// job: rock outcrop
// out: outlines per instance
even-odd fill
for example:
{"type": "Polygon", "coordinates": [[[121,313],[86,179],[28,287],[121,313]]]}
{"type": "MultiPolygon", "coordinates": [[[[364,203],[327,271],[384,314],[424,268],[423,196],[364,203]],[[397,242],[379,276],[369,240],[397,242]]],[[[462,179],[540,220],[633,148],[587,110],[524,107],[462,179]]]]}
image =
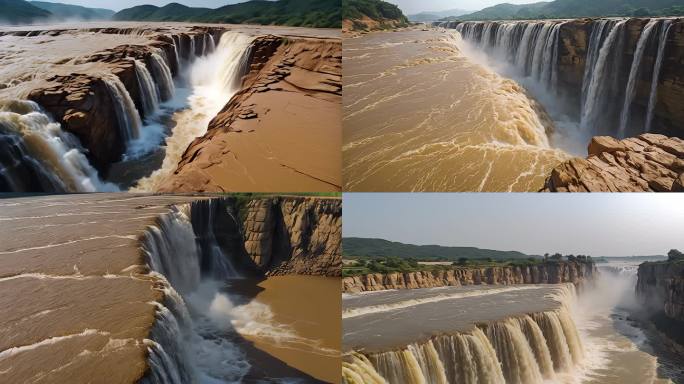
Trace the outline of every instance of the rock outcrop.
{"type": "Polygon", "coordinates": [[[656,134],[643,134],[637,137],[620,140],[606,136],[594,137],[589,145],[587,159],[575,158],[562,163],[553,170],[542,191],[547,192],[639,192],[643,191],[672,192],[684,192],[684,140],[656,134]]]}
{"type": "Polygon", "coordinates": [[[260,269],[271,275],[299,274],[333,276],[341,276],[341,251],[340,253],[342,209],[341,199],[305,198],[301,197],[272,197],[252,200],[240,210],[240,215],[244,215],[244,246],[248,255],[260,269]]]}
{"type": "Polygon", "coordinates": [[[680,321],[684,321],[684,263],[678,262],[647,262],[639,265],[636,292],[642,303],[654,312],[659,312],[663,311],[669,318],[680,321]]]}
{"type": "Polygon", "coordinates": [[[578,286],[590,280],[598,273],[595,264],[589,263],[569,262],[547,263],[539,265],[522,267],[516,266],[476,268],[462,267],[446,270],[380,274],[369,274],[342,278],[342,286],[343,292],[352,293],[390,289],[404,289],[427,288],[446,286],[476,285],[483,284],[492,285],[572,283],[578,286]]]}
{"type": "Polygon", "coordinates": [[[262,36],[254,41],[250,50],[247,72],[243,78],[241,90],[236,94],[210,123],[206,134],[194,140],[184,153],[175,172],[160,187],[161,192],[198,191],[202,192],[247,191],[254,192],[280,190],[295,191],[341,191],[341,94],[342,45],[339,39],[289,38],[274,36],[262,36]]]}

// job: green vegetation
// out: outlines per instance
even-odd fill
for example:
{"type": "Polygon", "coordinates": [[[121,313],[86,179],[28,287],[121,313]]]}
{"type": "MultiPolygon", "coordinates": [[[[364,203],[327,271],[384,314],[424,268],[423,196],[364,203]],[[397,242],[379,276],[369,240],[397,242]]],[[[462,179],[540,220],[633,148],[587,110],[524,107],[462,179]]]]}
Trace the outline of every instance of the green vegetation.
{"type": "Polygon", "coordinates": [[[39,1],[31,1],[30,3],[35,6],[45,10],[51,13],[55,17],[62,19],[98,20],[103,20],[111,18],[115,12],[107,9],[94,8],[90,8],[74,5],[49,2],[39,1]]]}
{"type": "Polygon", "coordinates": [[[172,3],[162,7],[147,5],[138,6],[122,10],[113,16],[114,20],[137,21],[178,21],[214,23],[280,25],[307,27],[330,28],[341,28],[341,8],[339,0],[281,0],[277,1],[255,0],[246,2],[228,5],[216,9],[188,7],[177,3],[172,3]]]}
{"type": "Polygon", "coordinates": [[[111,18],[115,11],[97,8],[90,8],[67,4],[38,1],[12,0],[0,0],[0,24],[29,24],[37,22],[70,20],[102,20],[111,18]]]}
{"type": "Polygon", "coordinates": [[[343,276],[351,276],[375,273],[392,273],[397,272],[401,273],[421,271],[450,270],[462,268],[477,268],[500,267],[525,267],[550,263],[558,263],[558,260],[549,260],[545,261],[539,258],[531,257],[523,259],[495,260],[491,258],[475,259],[462,257],[452,263],[432,264],[424,264],[414,258],[408,258],[388,257],[376,258],[360,257],[351,261],[347,261],[343,266],[342,272],[343,276]]]}
{"type": "Polygon", "coordinates": [[[377,21],[381,21],[382,19],[397,20],[408,24],[408,19],[396,5],[379,0],[342,0],[342,14],[343,18],[352,20],[357,19],[361,19],[365,16],[377,21]]]}
{"type": "Polygon", "coordinates": [[[362,238],[346,237],[342,239],[343,255],[350,256],[383,257],[414,258],[425,261],[455,261],[460,258],[477,259],[485,259],[490,258],[496,260],[527,259],[531,256],[515,251],[503,251],[483,249],[472,247],[450,247],[435,245],[414,245],[388,241],[382,239],[362,238]]]}
{"type": "Polygon", "coordinates": [[[47,19],[51,17],[51,13],[32,4],[27,1],[21,0],[0,0],[0,24],[28,24],[47,19]]]}
{"type": "Polygon", "coordinates": [[[669,262],[673,262],[684,261],[684,253],[683,253],[676,249],[671,249],[668,253],[668,260],[669,262]]]}
{"type": "Polygon", "coordinates": [[[637,17],[662,16],[676,16],[684,14],[684,0],[603,0],[594,2],[583,0],[556,0],[554,1],[520,5],[508,4],[501,4],[486,8],[480,11],[466,15],[448,19],[455,20],[508,20],[569,18],[590,17],[626,16],[637,17]]]}

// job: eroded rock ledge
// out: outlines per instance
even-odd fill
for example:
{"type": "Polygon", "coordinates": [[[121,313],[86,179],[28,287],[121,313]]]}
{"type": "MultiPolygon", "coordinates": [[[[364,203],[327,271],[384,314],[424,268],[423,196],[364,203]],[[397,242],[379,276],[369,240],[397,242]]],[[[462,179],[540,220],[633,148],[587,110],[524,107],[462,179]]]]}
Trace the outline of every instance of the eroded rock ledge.
{"type": "Polygon", "coordinates": [[[183,155],[175,172],[161,187],[160,191],[200,191],[204,192],[231,191],[341,191],[341,94],[342,45],[340,39],[287,38],[270,35],[257,38],[250,48],[249,69],[242,82],[242,88],[210,123],[207,134],[194,140],[183,155]]]}
{"type": "Polygon", "coordinates": [[[680,321],[684,321],[684,263],[680,262],[647,262],[639,265],[638,272],[638,279],[636,289],[637,295],[654,311],[663,311],[669,318],[680,321]]]}
{"type": "Polygon", "coordinates": [[[606,136],[593,137],[589,146],[587,159],[575,158],[567,161],[556,167],[548,178],[542,191],[551,192],[684,192],[684,140],[657,134],[643,134],[637,137],[620,140],[606,136]]]}
{"type": "Polygon", "coordinates": [[[446,286],[477,285],[481,284],[494,285],[529,284],[547,284],[570,283],[580,285],[598,274],[594,263],[565,262],[549,263],[534,266],[520,267],[515,266],[503,267],[470,268],[466,267],[445,270],[380,274],[369,274],[342,278],[342,284],[343,292],[354,293],[392,289],[404,289],[427,288],[446,286]]]}

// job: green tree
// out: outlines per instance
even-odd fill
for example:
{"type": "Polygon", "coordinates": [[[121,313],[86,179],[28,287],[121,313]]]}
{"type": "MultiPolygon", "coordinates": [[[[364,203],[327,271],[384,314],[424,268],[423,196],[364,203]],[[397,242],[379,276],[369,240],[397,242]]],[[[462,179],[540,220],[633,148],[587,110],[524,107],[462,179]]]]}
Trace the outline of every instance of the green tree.
{"type": "Polygon", "coordinates": [[[673,261],[684,260],[684,253],[683,253],[676,249],[671,249],[668,253],[668,259],[669,261],[673,261]]]}

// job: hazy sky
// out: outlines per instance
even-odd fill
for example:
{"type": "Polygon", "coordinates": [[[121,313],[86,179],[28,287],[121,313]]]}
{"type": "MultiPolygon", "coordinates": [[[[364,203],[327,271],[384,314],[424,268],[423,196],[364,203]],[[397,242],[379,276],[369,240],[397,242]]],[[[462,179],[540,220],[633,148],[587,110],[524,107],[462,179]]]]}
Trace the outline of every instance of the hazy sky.
{"type": "Polygon", "coordinates": [[[476,11],[487,7],[503,3],[520,4],[539,2],[541,0],[388,0],[388,2],[398,5],[405,14],[414,14],[423,11],[435,11],[455,9],[459,9],[476,11]]]}
{"type": "Polygon", "coordinates": [[[175,2],[189,6],[200,7],[217,8],[229,4],[238,3],[246,0],[114,0],[116,1],[108,0],[41,0],[44,1],[55,2],[78,5],[95,8],[104,8],[116,11],[138,5],[149,4],[159,6],[163,6],[169,3],[175,2]]]}
{"type": "Polygon", "coordinates": [[[413,244],[432,244],[458,246],[471,246],[500,250],[515,250],[530,254],[538,254],[560,252],[564,254],[586,254],[598,256],[664,255],[672,248],[684,249],[684,194],[539,194],[535,193],[517,194],[431,194],[425,193],[403,194],[347,194],[343,202],[343,236],[348,237],[373,237],[413,244]]]}

